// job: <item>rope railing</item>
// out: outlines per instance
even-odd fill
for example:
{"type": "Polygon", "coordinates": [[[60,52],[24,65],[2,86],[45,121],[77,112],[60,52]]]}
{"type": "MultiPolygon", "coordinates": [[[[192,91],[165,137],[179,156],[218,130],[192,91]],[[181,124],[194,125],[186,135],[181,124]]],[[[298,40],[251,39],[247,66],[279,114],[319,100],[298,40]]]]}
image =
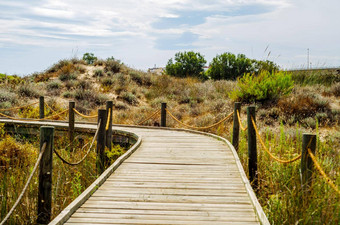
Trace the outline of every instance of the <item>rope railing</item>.
{"type": "Polygon", "coordinates": [[[0,111],[13,111],[19,109],[26,108],[26,107],[34,105],[39,103],[39,101],[36,102],[22,106],[10,108],[2,109],[0,109],[0,111]]]}
{"type": "Polygon", "coordinates": [[[97,118],[98,116],[99,115],[94,115],[90,116],[80,113],[79,111],[74,108],[73,107],[73,111],[78,115],[84,118],[97,118]]]}
{"type": "Polygon", "coordinates": [[[45,102],[44,101],[44,105],[53,113],[57,113],[54,109],[45,102]]]}
{"type": "Polygon", "coordinates": [[[307,148],[308,152],[310,157],[314,163],[315,168],[316,168],[324,179],[325,179],[326,183],[328,183],[339,195],[340,193],[339,188],[334,184],[332,180],[328,177],[318,162],[315,156],[312,152],[310,148],[307,148]]]}
{"type": "Polygon", "coordinates": [[[281,163],[283,163],[285,164],[294,162],[301,158],[302,154],[301,153],[297,156],[291,159],[287,160],[283,160],[273,155],[268,149],[265,145],[263,140],[262,139],[255,122],[253,118],[251,116],[251,121],[254,127],[254,129],[259,140],[263,148],[271,158],[281,163]]]}
{"type": "Polygon", "coordinates": [[[20,202],[30,183],[33,177],[33,176],[36,171],[41,160],[42,156],[45,151],[46,147],[46,142],[44,142],[40,152],[38,158],[30,175],[23,189],[18,198],[8,213],[0,224],[0,225],[4,225],[20,202]]]}
{"type": "Polygon", "coordinates": [[[245,131],[249,128],[247,126],[245,127],[244,128],[241,122],[239,111],[237,109],[237,116],[240,127],[242,131],[245,131]]]}
{"type": "Polygon", "coordinates": [[[149,115],[149,116],[144,119],[140,122],[137,123],[137,125],[140,125],[144,123],[154,117],[161,112],[161,109],[159,109],[157,110],[149,115]]]}
{"type": "Polygon", "coordinates": [[[200,130],[208,129],[216,126],[222,123],[228,119],[233,115],[233,112],[231,113],[221,120],[209,126],[201,127],[197,127],[186,124],[182,122],[178,119],[167,109],[165,109],[168,114],[169,112],[170,117],[174,119],[175,121],[184,126],[190,128],[200,130]]]}
{"type": "Polygon", "coordinates": [[[107,117],[107,121],[105,129],[107,131],[109,128],[110,121],[111,115],[111,109],[110,107],[108,113],[107,117]]]}
{"type": "MultiPolygon", "coordinates": [[[[100,123],[100,121],[99,121],[95,134],[93,138],[90,146],[86,153],[79,161],[75,162],[70,162],[65,159],[59,154],[57,150],[54,149],[54,152],[61,161],[66,164],[69,165],[73,166],[78,165],[84,161],[89,154],[97,137],[99,129],[100,123]]],[[[82,150],[90,143],[88,143],[84,145],[81,150],[82,150]]]]}
{"type": "Polygon", "coordinates": [[[28,118],[18,118],[9,116],[2,113],[0,113],[0,116],[6,117],[6,118],[14,120],[23,121],[42,121],[47,120],[53,118],[57,116],[59,116],[69,111],[68,110],[68,109],[65,110],[57,114],[51,115],[51,116],[40,119],[28,118]]]}

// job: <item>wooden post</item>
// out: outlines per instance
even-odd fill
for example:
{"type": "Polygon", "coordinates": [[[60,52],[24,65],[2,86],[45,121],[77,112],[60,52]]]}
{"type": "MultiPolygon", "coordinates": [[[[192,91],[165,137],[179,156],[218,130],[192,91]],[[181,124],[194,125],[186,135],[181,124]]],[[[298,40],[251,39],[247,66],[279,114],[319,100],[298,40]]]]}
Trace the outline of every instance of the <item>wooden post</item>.
{"type": "Polygon", "coordinates": [[[310,134],[303,134],[302,143],[302,147],[301,166],[301,180],[302,188],[305,190],[309,190],[310,185],[311,187],[312,176],[313,162],[308,152],[308,148],[313,152],[311,153],[315,154],[316,148],[316,135],[310,134]]]}
{"type": "Polygon", "coordinates": [[[49,224],[51,217],[52,195],[52,160],[54,144],[54,127],[48,126],[41,126],[40,129],[40,152],[44,143],[46,142],[46,147],[41,159],[40,163],[39,174],[39,180],[38,201],[38,211],[37,224],[49,224]]]}
{"type": "Polygon", "coordinates": [[[161,127],[166,127],[166,109],[167,103],[161,103],[161,127]]]}
{"type": "Polygon", "coordinates": [[[44,118],[44,96],[40,96],[39,99],[39,118],[42,119],[44,118]]]}
{"type": "Polygon", "coordinates": [[[74,133],[75,121],[74,110],[73,110],[75,107],[75,102],[73,101],[69,101],[69,135],[70,147],[70,151],[72,151],[74,146],[73,144],[74,138],[74,133]]]}
{"type": "Polygon", "coordinates": [[[251,182],[253,188],[255,189],[258,187],[258,183],[257,162],[257,153],[256,138],[256,134],[251,118],[253,118],[255,123],[256,122],[255,113],[255,106],[251,106],[247,107],[247,113],[248,133],[248,162],[249,176],[250,184],[251,182]]]}
{"type": "Polygon", "coordinates": [[[107,116],[106,111],[105,109],[99,109],[98,112],[98,123],[100,120],[100,124],[98,132],[97,141],[97,149],[96,147],[97,157],[96,162],[97,174],[101,174],[104,170],[105,160],[105,143],[106,131],[105,129],[107,116]]]}
{"type": "Polygon", "coordinates": [[[239,145],[239,122],[237,114],[237,112],[241,113],[241,103],[239,102],[235,102],[234,105],[233,122],[233,130],[232,143],[236,151],[238,151],[239,145]]]}
{"type": "Polygon", "coordinates": [[[106,132],[106,146],[111,152],[112,146],[112,115],[113,101],[107,101],[106,104],[107,116],[107,120],[109,120],[109,127],[107,131],[106,132]],[[110,110],[110,117],[108,117],[109,112],[110,110]]]}

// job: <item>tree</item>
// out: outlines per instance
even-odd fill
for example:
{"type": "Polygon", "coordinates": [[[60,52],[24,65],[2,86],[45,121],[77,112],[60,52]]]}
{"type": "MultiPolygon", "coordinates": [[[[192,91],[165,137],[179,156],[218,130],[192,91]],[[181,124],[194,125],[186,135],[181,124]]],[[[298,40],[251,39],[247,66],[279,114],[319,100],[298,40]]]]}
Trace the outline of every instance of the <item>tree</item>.
{"type": "Polygon", "coordinates": [[[210,63],[210,67],[208,71],[207,70],[207,75],[211,78],[215,80],[225,79],[234,80],[239,76],[243,75],[245,73],[250,73],[254,71],[254,62],[246,57],[245,55],[241,54],[236,55],[231,53],[226,52],[213,58],[212,62],[210,63]]]}
{"type": "Polygon", "coordinates": [[[196,53],[192,51],[188,51],[190,52],[179,52],[175,54],[174,63],[172,58],[169,60],[166,66],[166,73],[172,76],[181,77],[197,77],[203,79],[205,79],[204,68],[205,63],[206,65],[206,61],[204,58],[200,53],[196,53]]]}
{"type": "Polygon", "coordinates": [[[262,61],[247,58],[244,54],[239,54],[237,55],[227,52],[213,58],[212,62],[210,63],[210,67],[208,71],[207,70],[207,74],[211,79],[218,80],[223,79],[234,80],[238,77],[245,75],[243,74],[251,73],[258,74],[263,71],[267,71],[271,73],[278,71],[279,67],[274,63],[268,60],[262,61]]]}
{"type": "Polygon", "coordinates": [[[96,58],[93,53],[85,53],[83,56],[83,60],[88,64],[92,64],[97,60],[97,56],[96,58]]]}

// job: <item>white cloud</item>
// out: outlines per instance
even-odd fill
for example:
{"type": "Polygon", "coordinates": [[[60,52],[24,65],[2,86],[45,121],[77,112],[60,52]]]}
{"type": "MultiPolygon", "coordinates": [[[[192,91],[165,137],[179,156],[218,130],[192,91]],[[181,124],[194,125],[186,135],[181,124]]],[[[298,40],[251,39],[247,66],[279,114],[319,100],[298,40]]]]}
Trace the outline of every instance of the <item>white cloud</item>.
{"type": "MultiPolygon", "coordinates": [[[[28,48],[34,46],[55,51],[54,46],[61,46],[62,52],[66,49],[80,48],[80,52],[85,51],[99,52],[103,57],[114,55],[127,63],[145,68],[149,65],[165,63],[177,50],[162,50],[156,49],[157,44],[169,37],[181,37],[185,32],[193,37],[192,44],[183,46],[195,46],[193,50],[202,52],[209,60],[217,54],[227,51],[238,53],[245,53],[248,57],[261,58],[265,57],[264,50],[269,43],[271,54],[269,59],[276,60],[282,65],[287,66],[297,63],[303,64],[303,58],[298,55],[304,55],[308,47],[312,53],[311,60],[324,60],[331,65],[338,63],[340,31],[335,28],[340,26],[340,17],[338,11],[340,7],[340,2],[336,0],[315,1],[291,0],[219,0],[212,1],[200,0],[142,0],[138,1],[132,0],[90,0],[66,0],[6,1],[0,1],[0,6],[5,9],[0,16],[0,48],[9,47],[28,48]],[[160,26],[170,23],[169,29],[160,29],[155,26],[157,22],[160,26]]],[[[5,64],[0,67],[5,68],[5,64]]]]}

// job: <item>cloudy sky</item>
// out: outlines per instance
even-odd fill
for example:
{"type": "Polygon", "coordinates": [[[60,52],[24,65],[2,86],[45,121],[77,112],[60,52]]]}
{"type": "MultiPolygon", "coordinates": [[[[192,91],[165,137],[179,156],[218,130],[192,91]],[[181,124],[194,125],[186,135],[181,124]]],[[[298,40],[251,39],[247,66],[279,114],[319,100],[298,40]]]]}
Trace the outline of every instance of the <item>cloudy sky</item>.
{"type": "Polygon", "coordinates": [[[12,0],[0,0],[0,73],[25,75],[38,71],[42,71],[61,59],[80,57],[87,52],[91,52],[100,58],[115,57],[131,67],[144,70],[155,65],[165,66],[169,58],[173,57],[176,52],[193,50],[204,55],[208,62],[218,54],[225,52],[242,53],[250,58],[271,60],[277,63],[283,68],[301,68],[307,66],[307,49],[310,48],[310,61],[313,67],[323,67],[340,66],[340,0],[334,0],[147,0],[12,0]]]}

